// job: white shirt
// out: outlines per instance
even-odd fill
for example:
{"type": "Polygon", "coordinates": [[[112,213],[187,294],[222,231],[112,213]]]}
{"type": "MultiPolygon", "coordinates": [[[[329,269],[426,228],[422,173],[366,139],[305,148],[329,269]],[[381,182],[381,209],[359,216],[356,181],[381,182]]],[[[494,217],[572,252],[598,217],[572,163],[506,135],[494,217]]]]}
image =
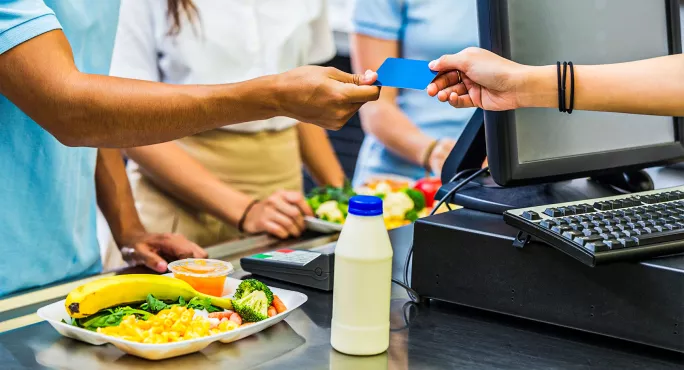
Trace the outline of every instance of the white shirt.
{"type": "MultiPolygon", "coordinates": [[[[215,84],[239,82],[266,75],[281,73],[300,66],[325,62],[335,56],[335,47],[328,19],[326,0],[194,0],[200,19],[191,24],[183,12],[180,34],[173,36],[167,35],[172,23],[167,16],[167,0],[122,0],[116,40],[110,73],[114,76],[179,84],[215,84]]],[[[296,120],[285,117],[277,117],[272,119],[227,126],[223,129],[243,132],[276,131],[283,130],[296,124],[296,120]]]]}

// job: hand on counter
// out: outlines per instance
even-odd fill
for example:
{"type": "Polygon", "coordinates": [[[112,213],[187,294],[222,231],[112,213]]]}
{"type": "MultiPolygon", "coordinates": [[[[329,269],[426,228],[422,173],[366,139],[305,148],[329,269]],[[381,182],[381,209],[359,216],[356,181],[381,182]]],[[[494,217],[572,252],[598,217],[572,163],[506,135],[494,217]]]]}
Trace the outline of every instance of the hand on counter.
{"type": "Polygon", "coordinates": [[[243,228],[245,232],[252,234],[265,232],[273,235],[279,238],[285,239],[289,237],[299,237],[305,228],[304,216],[313,216],[313,212],[301,193],[292,191],[278,191],[271,195],[267,198],[256,203],[246,214],[243,228]]]}
{"type": "Polygon", "coordinates": [[[338,130],[353,116],[364,103],[377,100],[380,93],[380,88],[376,86],[371,86],[377,78],[377,73],[367,70],[365,74],[349,74],[331,67],[321,67],[307,66],[297,68],[285,73],[275,76],[276,92],[279,107],[283,115],[291,117],[303,122],[308,122],[329,130],[338,130]]]}
{"type": "Polygon", "coordinates": [[[126,246],[121,248],[122,255],[126,261],[140,263],[157,272],[162,273],[167,272],[167,262],[162,256],[173,259],[198,258],[207,258],[207,252],[196,244],[188,240],[183,236],[179,234],[163,233],[165,234],[145,233],[141,233],[131,238],[126,244],[126,246]]]}

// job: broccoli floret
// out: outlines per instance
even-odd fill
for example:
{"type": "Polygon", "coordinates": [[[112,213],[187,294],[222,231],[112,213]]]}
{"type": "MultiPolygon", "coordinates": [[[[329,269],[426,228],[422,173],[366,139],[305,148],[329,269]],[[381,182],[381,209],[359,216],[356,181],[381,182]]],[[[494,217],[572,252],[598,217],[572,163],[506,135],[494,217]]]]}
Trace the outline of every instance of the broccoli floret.
{"type": "Polygon", "coordinates": [[[255,279],[244,279],[239,285],[236,290],[234,294],[233,299],[240,299],[243,297],[248,295],[254,291],[263,291],[267,298],[269,307],[272,303],[273,299],[273,294],[269,287],[260,281],[255,279]]]}
{"type": "Polygon", "coordinates": [[[246,322],[256,322],[264,320],[268,318],[268,299],[264,291],[256,290],[241,298],[232,300],[232,304],[234,309],[241,317],[246,322]]]}
{"type": "Polygon", "coordinates": [[[408,211],[407,211],[404,218],[409,221],[414,222],[419,218],[418,215],[418,213],[413,209],[408,211]]]}
{"type": "Polygon", "coordinates": [[[426,201],[424,196],[423,193],[417,190],[413,189],[404,189],[403,191],[410,197],[414,204],[414,209],[417,213],[418,212],[422,211],[426,206],[426,201]]]}

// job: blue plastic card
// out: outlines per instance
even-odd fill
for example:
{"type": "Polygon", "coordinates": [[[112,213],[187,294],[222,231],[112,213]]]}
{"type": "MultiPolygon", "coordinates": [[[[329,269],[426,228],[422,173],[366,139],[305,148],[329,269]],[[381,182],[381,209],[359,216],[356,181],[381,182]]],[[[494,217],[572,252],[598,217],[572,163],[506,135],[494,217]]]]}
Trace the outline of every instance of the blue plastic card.
{"type": "Polygon", "coordinates": [[[428,61],[394,58],[387,58],[377,71],[378,77],[374,85],[410,89],[424,90],[433,80],[436,76],[437,72],[431,70],[428,65],[428,61]]]}

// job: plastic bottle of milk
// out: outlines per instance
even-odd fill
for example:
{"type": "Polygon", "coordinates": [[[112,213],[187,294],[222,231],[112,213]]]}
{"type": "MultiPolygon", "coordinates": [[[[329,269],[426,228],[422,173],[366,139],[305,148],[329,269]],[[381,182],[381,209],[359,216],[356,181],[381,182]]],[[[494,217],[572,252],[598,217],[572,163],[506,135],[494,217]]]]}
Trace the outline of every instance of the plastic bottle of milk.
{"type": "Polygon", "coordinates": [[[335,249],[333,313],[331,328],[331,344],[337,351],[352,355],[372,355],[382,353],[388,349],[390,329],[389,325],[392,258],[393,252],[382,214],[382,199],[371,196],[353,196],[349,202],[348,215],[335,249]]]}

